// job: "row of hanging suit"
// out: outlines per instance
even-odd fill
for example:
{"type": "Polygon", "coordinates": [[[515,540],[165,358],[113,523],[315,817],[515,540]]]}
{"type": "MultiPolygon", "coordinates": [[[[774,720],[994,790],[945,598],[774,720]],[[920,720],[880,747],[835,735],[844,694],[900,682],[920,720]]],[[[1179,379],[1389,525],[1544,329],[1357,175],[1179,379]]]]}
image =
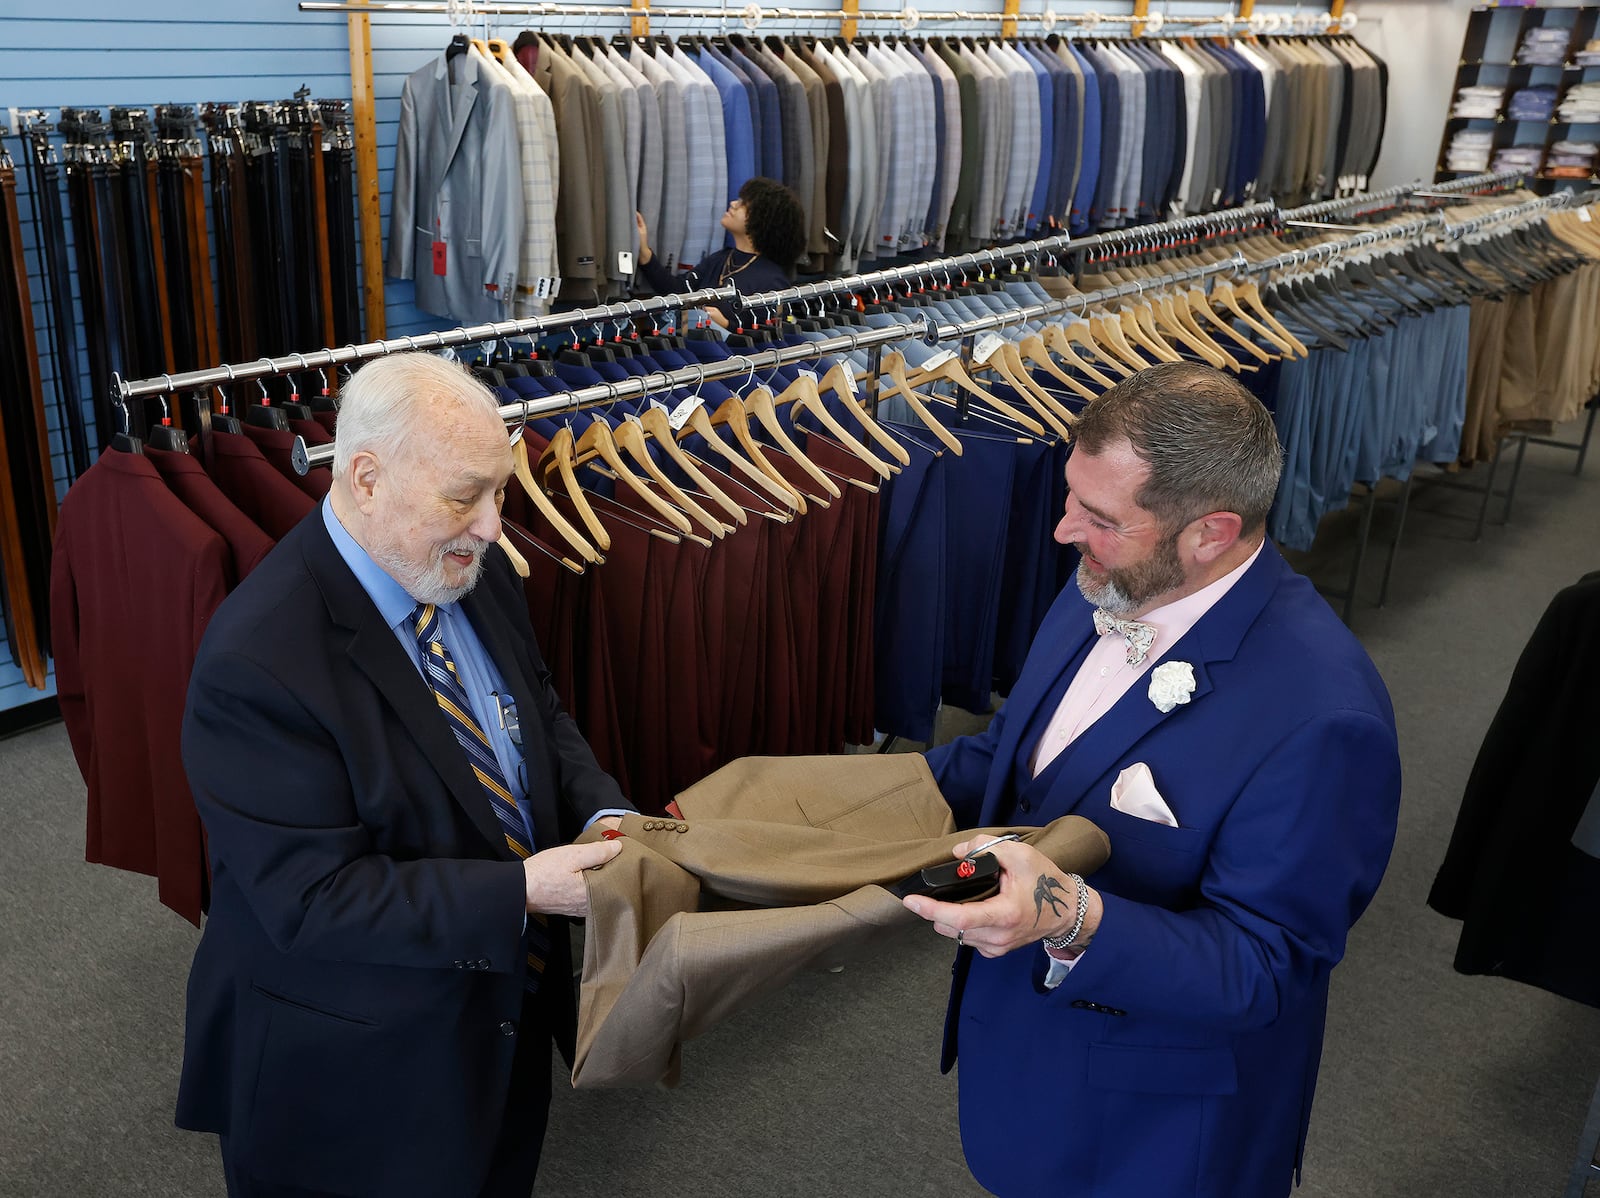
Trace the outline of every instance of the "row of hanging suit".
{"type": "Polygon", "coordinates": [[[525,32],[514,42],[456,40],[403,85],[387,266],[393,277],[415,279],[421,309],[470,324],[536,314],[556,292],[580,302],[621,296],[631,283],[638,247],[634,213],[644,216],[655,251],[669,269],[689,270],[726,243],[718,217],[750,176],[775,177],[794,189],[806,213],[808,271],[848,272],[909,253],[952,253],[1063,230],[1080,233],[1224,207],[1272,194],[1294,203],[1364,186],[1381,144],[1387,88],[1385,65],[1349,38],[1236,40],[945,39],[659,38],[607,41],[525,32]]]}
{"type": "MultiPolygon", "coordinates": [[[[1543,225],[1452,250],[1403,244],[1364,262],[1264,279],[1169,283],[1172,274],[1224,256],[1273,257],[1286,247],[1273,237],[1219,237],[1080,279],[1019,274],[955,283],[939,280],[824,311],[803,311],[737,336],[621,332],[547,357],[479,368],[506,403],[731,358],[761,347],[899,327],[882,358],[875,414],[861,393],[870,362],[866,348],[837,352],[527,423],[506,508],[507,543],[525,561],[530,614],[563,701],[632,800],[648,812],[729,759],[752,754],[829,752],[885,734],[929,741],[941,703],[983,711],[1010,688],[1038,624],[1076,562],[1052,541],[1074,413],[1118,380],[1157,360],[1200,360],[1237,374],[1272,408],[1285,448],[1285,477],[1269,528],[1284,544],[1303,544],[1364,473],[1402,476],[1414,460],[1453,460],[1466,419],[1470,306],[1567,273],[1597,257],[1543,225]],[[1018,322],[1018,308],[1137,277],[1139,293],[1081,314],[1018,322]],[[966,361],[921,339],[921,328],[985,316],[1008,321],[966,361]]],[[[194,919],[204,901],[204,850],[175,742],[188,673],[206,619],[234,583],[327,492],[327,470],[297,476],[288,461],[295,434],[325,442],[334,413],[252,405],[235,433],[217,419],[186,455],[183,437],[158,425],[145,446],[114,448],[67,495],[58,526],[51,606],[63,717],[89,787],[89,859],[157,874],[162,901],[194,919]]]]}
{"type": "Polygon", "coordinates": [[[1548,249],[1550,237],[1584,258],[1573,270],[1531,273],[1522,285],[1505,295],[1473,300],[1471,311],[1467,414],[1460,455],[1461,465],[1494,459],[1500,442],[1508,431],[1546,432],[1574,418],[1600,394],[1600,340],[1592,335],[1600,320],[1600,262],[1596,262],[1595,209],[1591,208],[1553,213],[1537,235],[1548,249]]]}

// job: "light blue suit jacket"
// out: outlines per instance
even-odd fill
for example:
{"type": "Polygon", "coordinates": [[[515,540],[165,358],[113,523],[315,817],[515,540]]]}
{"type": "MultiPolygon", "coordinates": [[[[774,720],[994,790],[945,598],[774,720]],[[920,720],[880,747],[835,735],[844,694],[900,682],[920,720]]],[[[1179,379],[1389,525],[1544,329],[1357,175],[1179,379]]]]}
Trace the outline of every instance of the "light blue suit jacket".
{"type": "Polygon", "coordinates": [[[1235,586],[1160,660],[1189,662],[1197,684],[1189,703],[1162,715],[1140,682],[1034,780],[1026,763],[1093,637],[1090,605],[1069,585],[1048,614],[1008,701],[986,732],[929,752],[929,763],[961,826],[1044,823],[1071,812],[1093,820],[1111,837],[1111,861],[1089,880],[1104,899],[1104,916],[1092,943],[1059,988],[1045,990],[1046,956],[1037,946],[990,961],[959,951],[946,1031],[945,1068],[959,1051],[962,1138],[974,1176],[997,1194],[1151,1198],[1282,1198],[1299,1168],[1321,1049],[1329,973],[1343,955],[1346,935],[1377,889],[1395,836],[1401,773],[1392,710],[1384,685],[1363,650],[1307,581],[1293,573],[1269,543],[1235,586]],[[1180,826],[1164,826],[1110,808],[1111,789],[1122,769],[1145,763],[1180,826]]]}

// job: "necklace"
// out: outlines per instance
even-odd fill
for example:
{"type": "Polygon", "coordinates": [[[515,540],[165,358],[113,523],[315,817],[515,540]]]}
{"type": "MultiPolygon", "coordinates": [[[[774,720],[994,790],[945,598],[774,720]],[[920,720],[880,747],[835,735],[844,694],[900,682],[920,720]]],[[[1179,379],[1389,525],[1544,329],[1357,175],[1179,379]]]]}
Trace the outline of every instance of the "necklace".
{"type": "Polygon", "coordinates": [[[750,258],[737,267],[733,267],[734,254],[739,251],[730,248],[726,254],[722,268],[719,273],[718,286],[726,285],[730,278],[746,269],[759,259],[760,253],[753,253],[750,258]]]}

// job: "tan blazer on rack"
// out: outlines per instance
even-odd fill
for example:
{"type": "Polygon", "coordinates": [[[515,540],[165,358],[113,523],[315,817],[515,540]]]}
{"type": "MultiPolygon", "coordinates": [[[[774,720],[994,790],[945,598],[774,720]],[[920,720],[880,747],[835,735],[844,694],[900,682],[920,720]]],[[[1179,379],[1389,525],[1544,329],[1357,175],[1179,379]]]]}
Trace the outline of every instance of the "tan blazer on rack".
{"type": "Polygon", "coordinates": [[[885,886],[923,868],[950,861],[953,847],[968,837],[1017,831],[1064,869],[1089,874],[1109,859],[1109,841],[1093,823],[1072,815],[1038,828],[959,830],[921,754],[740,759],[731,763],[677,797],[683,819],[624,816],[622,854],[585,875],[589,898],[573,1085],[582,1089],[678,1082],[681,1045],[784,984],[805,968],[833,964],[893,932],[921,925],[885,886]]]}

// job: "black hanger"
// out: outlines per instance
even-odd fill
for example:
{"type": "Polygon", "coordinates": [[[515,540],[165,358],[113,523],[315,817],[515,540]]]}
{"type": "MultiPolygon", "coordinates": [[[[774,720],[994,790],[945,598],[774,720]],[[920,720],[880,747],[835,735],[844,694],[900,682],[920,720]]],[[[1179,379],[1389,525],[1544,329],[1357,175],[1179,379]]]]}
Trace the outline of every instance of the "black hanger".
{"type": "Polygon", "coordinates": [[[471,45],[471,40],[466,35],[458,34],[452,37],[444,52],[447,62],[469,52],[471,45]]]}
{"type": "Polygon", "coordinates": [[[261,402],[247,405],[243,422],[255,427],[285,432],[290,432],[288,418],[284,411],[271,405],[264,397],[261,402]]]}
{"type": "Polygon", "coordinates": [[[109,448],[118,452],[139,454],[143,454],[143,443],[131,433],[131,410],[126,400],[117,402],[116,406],[121,430],[112,437],[109,448]]]}
{"type": "Polygon", "coordinates": [[[505,386],[505,376],[499,368],[491,366],[475,366],[471,368],[474,376],[487,385],[492,387],[505,386]]]}

